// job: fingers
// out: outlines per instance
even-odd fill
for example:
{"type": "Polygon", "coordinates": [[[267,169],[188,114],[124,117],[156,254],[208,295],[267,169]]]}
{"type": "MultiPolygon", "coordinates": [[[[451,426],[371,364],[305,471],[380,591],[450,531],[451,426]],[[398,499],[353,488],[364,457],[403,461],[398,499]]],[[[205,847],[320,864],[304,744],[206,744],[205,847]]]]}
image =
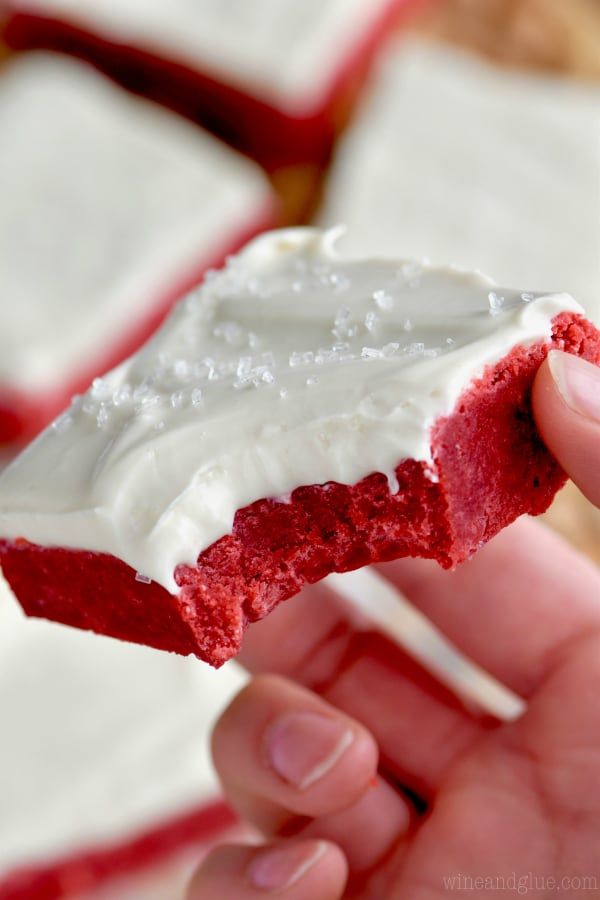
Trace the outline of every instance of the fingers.
{"type": "Polygon", "coordinates": [[[511,737],[513,742],[525,749],[530,759],[539,761],[543,787],[543,794],[548,808],[577,811],[575,818],[591,820],[598,814],[600,796],[598,790],[598,749],[600,745],[600,706],[598,702],[598,686],[600,682],[600,630],[596,629],[569,645],[540,690],[529,705],[526,715],[518,722],[511,737]]]}
{"type": "Polygon", "coordinates": [[[534,413],[538,427],[546,444],[572,479],[593,504],[600,507],[600,368],[582,359],[560,351],[551,351],[536,377],[532,396],[534,413]]]}
{"type": "Polygon", "coordinates": [[[300,594],[281,604],[265,619],[254,624],[244,635],[242,650],[237,659],[251,673],[272,672],[292,677],[311,687],[330,678],[344,655],[355,631],[368,626],[355,609],[327,586],[324,581],[304,588],[300,594]]]}
{"type": "Polygon", "coordinates": [[[284,900],[340,900],[343,894],[347,876],[347,866],[342,852],[335,846],[324,841],[302,840],[257,848],[241,846],[223,846],[211,853],[194,877],[188,892],[187,900],[222,900],[228,898],[239,900],[256,900],[272,894],[284,900]]]}
{"type": "Polygon", "coordinates": [[[377,748],[373,739],[363,726],[305,690],[276,676],[261,676],[238,695],[217,724],[213,739],[214,760],[229,800],[245,819],[257,825],[265,835],[299,835],[326,839],[339,845],[352,860],[352,872],[362,871],[380,860],[409,830],[413,816],[410,802],[377,775],[377,748]]]}
{"type": "Polygon", "coordinates": [[[213,733],[212,746],[216,768],[228,794],[243,790],[299,815],[319,816],[348,807],[367,791],[377,772],[378,752],[374,739],[364,727],[306,690],[275,676],[265,676],[255,679],[236,697],[221,717],[213,733]]]}
{"type": "Polygon", "coordinates": [[[348,862],[351,880],[372,869],[384,859],[388,859],[393,850],[406,846],[406,839],[411,836],[416,819],[414,812],[396,789],[379,777],[373,787],[350,808],[312,821],[297,833],[298,837],[311,837],[329,840],[341,847],[348,862]]]}
{"type": "Polygon", "coordinates": [[[356,638],[338,675],[324,688],[324,696],[335,705],[346,710],[369,727],[379,743],[382,770],[426,801],[430,800],[442,783],[447,770],[483,733],[485,729],[496,725],[483,715],[478,719],[467,714],[460,701],[444,688],[386,638],[375,633],[367,633],[356,638]]]}
{"type": "Polygon", "coordinates": [[[434,793],[449,765],[482,730],[484,724],[469,713],[457,699],[391,641],[373,632],[357,630],[357,615],[346,601],[322,583],[304,590],[301,595],[279,606],[268,618],[252,627],[245,636],[241,662],[252,672],[275,671],[316,690],[340,709],[362,722],[380,745],[385,771],[395,779],[424,796],[434,793]]]}
{"type": "Polygon", "coordinates": [[[464,652],[497,678],[523,697],[529,697],[545,677],[563,647],[583,633],[600,625],[600,573],[593,565],[546,528],[530,519],[523,519],[497,536],[471,560],[448,574],[430,562],[419,560],[403,560],[377,567],[389,579],[464,652]]]}

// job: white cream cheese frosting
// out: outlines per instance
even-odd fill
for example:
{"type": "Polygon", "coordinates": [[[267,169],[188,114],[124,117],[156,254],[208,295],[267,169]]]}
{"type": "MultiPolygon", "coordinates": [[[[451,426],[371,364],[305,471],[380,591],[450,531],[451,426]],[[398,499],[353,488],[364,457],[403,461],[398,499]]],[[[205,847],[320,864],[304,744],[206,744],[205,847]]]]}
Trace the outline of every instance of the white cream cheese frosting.
{"type": "Polygon", "coordinates": [[[94,635],[52,623],[26,619],[0,576],[0,716],[2,723],[0,753],[0,884],[5,874],[18,866],[39,864],[81,850],[123,842],[219,796],[219,785],[210,760],[209,732],[216,718],[246,681],[240,669],[229,664],[217,672],[192,660],[94,635]]]}
{"type": "Polygon", "coordinates": [[[27,392],[49,392],[69,384],[72,378],[102,362],[111,349],[165,302],[167,296],[213,261],[268,215],[273,199],[268,183],[257,167],[191,124],[127,93],[83,63],[52,54],[31,53],[13,60],[2,71],[0,94],[0,386],[27,392]]]}
{"type": "Polygon", "coordinates": [[[395,41],[384,56],[356,119],[339,146],[326,195],[321,221],[325,226],[345,221],[349,230],[339,249],[351,256],[401,252],[408,257],[427,255],[437,265],[454,263],[468,269],[480,268],[501,284],[527,289],[568,291],[580,300],[593,320],[600,318],[600,88],[553,76],[511,71],[459,50],[413,39],[395,41]]]}
{"type": "Polygon", "coordinates": [[[448,414],[471,381],[516,346],[550,339],[552,319],[562,310],[582,311],[568,295],[537,295],[499,289],[483,276],[411,262],[384,260],[342,260],[333,247],[339,232],[292,228],[258,237],[220,273],[211,273],[200,288],[178,306],[161,330],[140,352],[101,379],[4,471],[0,479],[0,535],[6,538],[22,537],[39,544],[78,547],[119,556],[140,573],[175,593],[174,568],[180,563],[194,564],[199,553],[231,529],[235,511],[262,497],[283,498],[300,485],[330,482],[353,483],[375,471],[387,473],[393,491],[395,466],[406,456],[431,464],[430,429],[438,417],[448,414]]]}
{"type": "Polygon", "coordinates": [[[117,43],[140,47],[184,63],[192,68],[210,72],[227,83],[233,84],[292,113],[304,113],[323,100],[338,71],[364,39],[365,34],[388,8],[398,4],[396,0],[232,0],[85,0],[13,0],[12,8],[67,20],[117,43]]]}

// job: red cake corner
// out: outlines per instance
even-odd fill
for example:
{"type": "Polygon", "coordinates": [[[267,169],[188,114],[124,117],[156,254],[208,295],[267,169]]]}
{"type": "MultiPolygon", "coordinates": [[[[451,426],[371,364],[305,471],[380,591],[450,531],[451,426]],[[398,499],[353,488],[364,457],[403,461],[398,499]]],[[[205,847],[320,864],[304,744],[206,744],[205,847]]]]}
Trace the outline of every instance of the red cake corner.
{"type": "Polygon", "coordinates": [[[138,581],[134,570],[114,556],[70,549],[41,547],[22,540],[0,542],[0,558],[5,575],[26,613],[184,654],[192,653],[217,667],[239,651],[245,627],[267,615],[279,603],[332,572],[342,572],[380,561],[409,556],[432,558],[448,569],[468,558],[499,531],[522,514],[542,514],[567,478],[542,442],[533,422],[530,401],[532,381],[549,348],[561,349],[600,364],[600,334],[583,316],[566,312],[553,319],[552,341],[516,347],[466,389],[450,416],[439,419],[432,430],[433,470],[413,459],[401,460],[396,469],[397,489],[392,493],[386,476],[375,472],[354,485],[332,483],[297,487],[287,503],[264,498],[236,512],[233,530],[199,555],[196,566],[179,565],[174,575],[180,592],[174,596],[158,584],[138,581]]]}

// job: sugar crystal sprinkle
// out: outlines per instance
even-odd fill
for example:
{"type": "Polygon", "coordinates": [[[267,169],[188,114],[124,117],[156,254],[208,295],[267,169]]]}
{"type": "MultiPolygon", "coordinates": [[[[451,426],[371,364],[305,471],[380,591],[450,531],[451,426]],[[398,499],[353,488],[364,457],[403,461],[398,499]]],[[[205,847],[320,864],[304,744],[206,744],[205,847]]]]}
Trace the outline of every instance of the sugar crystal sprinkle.
{"type": "Polygon", "coordinates": [[[149,577],[139,572],[136,572],[135,577],[135,581],[138,582],[145,584],[151,584],[153,580],[149,577]]]}
{"type": "Polygon", "coordinates": [[[361,357],[365,359],[372,358],[382,358],[383,353],[382,350],[375,348],[366,346],[361,349],[361,357]]]}
{"type": "Polygon", "coordinates": [[[92,383],[91,391],[90,392],[93,397],[97,399],[107,399],[111,393],[111,388],[109,383],[105,379],[99,378],[95,378],[92,383]]]}
{"type": "Polygon", "coordinates": [[[332,330],[333,335],[339,340],[354,337],[358,332],[358,326],[355,324],[350,324],[351,311],[349,307],[341,307],[336,313],[334,321],[334,326],[332,330]]]}
{"type": "Polygon", "coordinates": [[[65,431],[70,428],[73,423],[73,418],[71,414],[67,412],[65,412],[56,419],[52,424],[52,428],[56,431],[60,433],[65,431]]]}
{"type": "Polygon", "coordinates": [[[490,291],[488,294],[489,310],[491,315],[499,315],[505,302],[505,298],[494,291],[490,291]]]}
{"type": "Polygon", "coordinates": [[[292,368],[300,366],[309,365],[314,362],[315,354],[311,351],[302,352],[296,351],[289,356],[289,364],[292,368]]]}
{"type": "Polygon", "coordinates": [[[192,376],[193,372],[191,364],[186,359],[178,359],[173,362],[173,372],[176,377],[181,380],[187,380],[192,376]]]}
{"type": "Polygon", "coordinates": [[[373,299],[378,307],[382,310],[389,310],[393,308],[394,302],[393,298],[390,294],[383,290],[378,290],[373,293],[373,299]]]}
{"type": "Polygon", "coordinates": [[[330,276],[330,282],[336,292],[342,292],[347,290],[351,287],[351,282],[349,278],[342,274],[333,272],[330,276]]]}
{"type": "Polygon", "coordinates": [[[112,398],[113,406],[118,407],[125,405],[131,401],[132,395],[132,390],[130,385],[126,383],[120,386],[113,392],[112,398]]]}
{"type": "Polygon", "coordinates": [[[391,471],[387,476],[388,486],[389,491],[391,495],[397,495],[400,489],[400,485],[397,477],[395,472],[391,471]]]}
{"type": "Polygon", "coordinates": [[[368,311],[365,316],[365,328],[370,332],[374,331],[378,323],[378,317],[374,311],[368,311]]]}

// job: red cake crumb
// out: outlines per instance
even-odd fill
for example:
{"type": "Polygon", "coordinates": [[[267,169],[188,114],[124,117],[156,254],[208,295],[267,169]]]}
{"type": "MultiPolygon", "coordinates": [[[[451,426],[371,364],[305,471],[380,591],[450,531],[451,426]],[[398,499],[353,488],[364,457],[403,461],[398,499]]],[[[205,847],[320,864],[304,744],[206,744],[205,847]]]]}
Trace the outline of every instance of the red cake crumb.
{"type": "Polygon", "coordinates": [[[62,548],[41,547],[22,540],[0,542],[0,557],[5,575],[26,613],[182,654],[193,654],[217,667],[238,652],[246,625],[265,617],[277,604],[330,573],[347,571],[375,562],[410,556],[434,559],[449,569],[472,555],[495,534],[525,512],[534,515],[544,512],[567,477],[538,436],[531,412],[530,395],[535,372],[551,348],[561,349],[600,364],[600,332],[580,316],[565,312],[554,319],[551,344],[542,342],[528,348],[518,346],[469,386],[450,415],[437,421],[432,433],[432,448],[438,480],[433,480],[424,463],[406,458],[395,468],[399,489],[392,496],[385,475],[375,472],[353,486],[334,483],[297,487],[288,504],[264,498],[237,512],[232,533],[216,541],[199,556],[196,566],[180,565],[174,574],[181,591],[175,597],[158,584],[140,584],[130,566],[113,556],[62,548]]]}

